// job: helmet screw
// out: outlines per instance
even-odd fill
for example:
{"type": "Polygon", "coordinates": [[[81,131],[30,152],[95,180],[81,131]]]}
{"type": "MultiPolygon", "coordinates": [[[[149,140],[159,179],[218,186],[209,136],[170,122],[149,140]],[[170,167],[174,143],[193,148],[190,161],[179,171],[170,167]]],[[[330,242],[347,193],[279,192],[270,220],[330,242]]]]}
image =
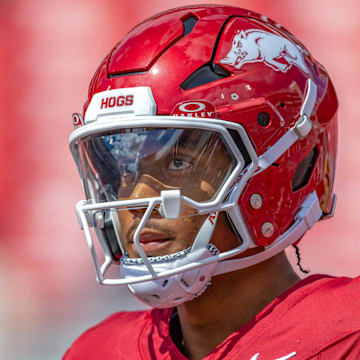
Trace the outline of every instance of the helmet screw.
{"type": "Polygon", "coordinates": [[[253,209],[260,209],[262,205],[262,199],[261,195],[255,193],[251,195],[250,200],[250,204],[253,209]]]}
{"type": "Polygon", "coordinates": [[[236,100],[235,101],[239,99],[239,97],[237,93],[232,93],[231,96],[232,100],[236,100]]]}
{"type": "Polygon", "coordinates": [[[273,235],[274,231],[274,227],[272,223],[268,222],[265,222],[262,226],[261,230],[264,237],[269,238],[273,235]]]}

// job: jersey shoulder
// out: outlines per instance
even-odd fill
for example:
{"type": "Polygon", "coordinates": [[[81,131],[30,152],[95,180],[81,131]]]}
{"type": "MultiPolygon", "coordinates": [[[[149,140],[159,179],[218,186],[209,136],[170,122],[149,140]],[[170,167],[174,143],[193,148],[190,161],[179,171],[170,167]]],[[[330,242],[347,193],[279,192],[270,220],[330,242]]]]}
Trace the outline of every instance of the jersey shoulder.
{"type": "MultiPolygon", "coordinates": [[[[360,299],[358,295],[360,291],[360,278],[353,279],[342,277],[336,278],[325,275],[313,275],[299,283],[276,299],[258,314],[254,320],[241,329],[231,337],[235,345],[232,350],[233,357],[228,356],[229,359],[243,358],[248,359],[292,359],[296,360],[341,359],[358,360],[360,341],[360,319],[359,315],[360,299]]],[[[229,349],[225,349],[230,355],[229,349]]]]}
{"type": "Polygon", "coordinates": [[[317,280],[313,282],[313,287],[309,287],[309,293],[305,288],[303,298],[297,303],[298,311],[305,313],[317,314],[317,317],[320,321],[319,326],[327,324],[338,325],[343,328],[356,329],[360,329],[360,317],[358,316],[360,304],[360,277],[354,278],[321,276],[317,280]]]}
{"type": "Polygon", "coordinates": [[[119,358],[128,358],[137,359],[138,350],[137,347],[138,340],[143,329],[151,315],[151,311],[140,311],[136,312],[122,312],[113,314],[98,324],[85,331],[82,335],[78,337],[64,355],[63,360],[91,359],[102,360],[113,358],[115,354],[119,358]]]}
{"type": "Polygon", "coordinates": [[[345,359],[352,360],[359,359],[360,347],[360,318],[359,314],[360,304],[360,276],[354,279],[343,277],[334,278],[327,277],[319,280],[319,287],[308,296],[303,299],[295,313],[296,315],[298,331],[296,331],[297,339],[302,339],[307,349],[305,359],[345,359]]]}
{"type": "Polygon", "coordinates": [[[328,356],[335,354],[347,354],[346,357],[330,357],[337,358],[355,359],[352,355],[359,351],[360,328],[360,318],[359,314],[360,302],[360,277],[354,279],[343,277],[333,277],[321,275],[315,275],[301,282],[299,287],[284,294],[279,303],[273,310],[271,327],[268,329],[272,336],[268,340],[272,343],[270,347],[276,344],[278,349],[289,349],[288,353],[296,352],[296,358],[307,359],[318,359],[322,352],[328,356]]]}

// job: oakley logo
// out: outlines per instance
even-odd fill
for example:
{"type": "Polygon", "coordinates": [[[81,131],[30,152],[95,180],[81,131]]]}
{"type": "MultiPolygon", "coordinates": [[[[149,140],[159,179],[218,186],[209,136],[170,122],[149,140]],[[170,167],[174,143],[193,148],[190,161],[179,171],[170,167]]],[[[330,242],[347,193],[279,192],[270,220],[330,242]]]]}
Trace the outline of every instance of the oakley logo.
{"type": "Polygon", "coordinates": [[[112,108],[116,106],[116,107],[129,106],[133,105],[134,96],[133,95],[121,96],[123,95],[115,97],[116,96],[103,98],[101,100],[101,104],[100,109],[107,108],[112,108]]]}
{"type": "Polygon", "coordinates": [[[215,118],[215,110],[213,105],[205,101],[199,101],[187,101],[176,105],[171,115],[176,116],[192,118],[215,118]]]}
{"type": "Polygon", "coordinates": [[[84,123],[82,115],[78,113],[75,113],[72,115],[73,125],[75,129],[84,125],[84,123]]]}
{"type": "Polygon", "coordinates": [[[198,102],[187,102],[189,103],[185,103],[179,106],[179,110],[185,112],[198,112],[204,110],[206,106],[204,103],[198,102]]]}
{"type": "Polygon", "coordinates": [[[309,71],[305,64],[302,53],[304,52],[301,48],[282,36],[276,35],[265,31],[254,29],[249,29],[247,30],[238,30],[233,39],[231,48],[226,57],[220,60],[220,63],[229,65],[239,69],[245,64],[248,63],[262,62],[271,68],[276,71],[286,72],[294,65],[306,73],[310,72],[309,71]]]}

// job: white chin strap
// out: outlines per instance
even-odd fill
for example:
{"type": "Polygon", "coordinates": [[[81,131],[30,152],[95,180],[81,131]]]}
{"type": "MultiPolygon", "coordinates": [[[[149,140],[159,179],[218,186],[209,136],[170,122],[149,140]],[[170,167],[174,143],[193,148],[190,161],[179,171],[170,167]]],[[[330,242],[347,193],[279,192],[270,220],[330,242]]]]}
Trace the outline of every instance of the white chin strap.
{"type": "MultiPolygon", "coordinates": [[[[202,294],[211,283],[211,279],[218,266],[218,262],[214,262],[191,270],[164,278],[128,285],[130,292],[139,300],[150,306],[158,308],[166,308],[173,307],[193,299],[202,294]]],[[[193,246],[177,253],[163,256],[149,257],[148,260],[156,274],[177,268],[185,265],[203,260],[219,254],[219,250],[209,242],[216,224],[217,216],[212,213],[205,221],[200,230],[194,242],[193,246]],[[209,244],[204,247],[198,244],[209,244]]],[[[132,279],[149,274],[148,267],[141,258],[134,259],[124,256],[121,260],[120,269],[122,278],[127,279],[132,279]]]]}

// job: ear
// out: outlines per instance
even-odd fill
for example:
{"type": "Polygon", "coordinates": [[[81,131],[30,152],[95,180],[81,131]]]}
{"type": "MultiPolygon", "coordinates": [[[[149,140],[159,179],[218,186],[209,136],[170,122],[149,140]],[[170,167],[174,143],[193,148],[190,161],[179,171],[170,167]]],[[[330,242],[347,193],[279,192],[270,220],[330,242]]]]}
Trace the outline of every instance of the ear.
{"type": "Polygon", "coordinates": [[[243,39],[247,38],[246,37],[245,31],[243,30],[241,30],[240,34],[240,38],[243,39]]]}

